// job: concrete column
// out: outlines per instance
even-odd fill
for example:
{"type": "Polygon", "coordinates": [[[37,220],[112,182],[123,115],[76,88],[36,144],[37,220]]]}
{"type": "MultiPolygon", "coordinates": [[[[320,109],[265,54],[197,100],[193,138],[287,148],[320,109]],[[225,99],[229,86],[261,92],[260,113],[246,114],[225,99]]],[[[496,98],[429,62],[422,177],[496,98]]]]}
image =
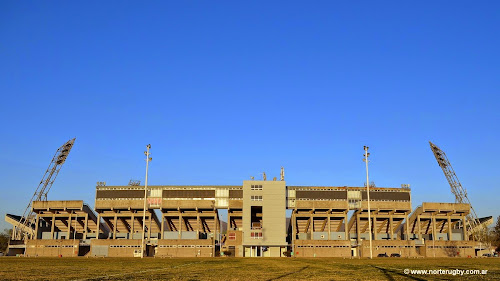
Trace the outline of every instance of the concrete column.
{"type": "Polygon", "coordinates": [[[54,212],[52,217],[51,224],[51,239],[54,239],[54,235],[55,221],[55,214],[54,212]]]}
{"type": "Polygon", "coordinates": [[[328,235],[328,239],[326,240],[330,240],[331,238],[331,210],[329,210],[328,213],[327,219],[328,235]]]}
{"type": "Polygon", "coordinates": [[[38,239],[38,235],[39,223],[39,214],[36,214],[36,220],[35,231],[34,238],[35,240],[38,239]]]}
{"type": "Polygon", "coordinates": [[[135,231],[134,227],[135,223],[135,213],[133,212],[132,211],[131,220],[132,223],[130,233],[131,233],[131,237],[128,239],[133,239],[134,231],[135,231]]]}
{"type": "Polygon", "coordinates": [[[314,230],[314,216],[313,218],[314,209],[310,214],[310,230],[311,240],[314,240],[314,234],[313,236],[314,230]]]}
{"type": "Polygon", "coordinates": [[[452,232],[451,221],[451,217],[448,213],[447,224],[448,222],[448,241],[451,241],[452,239],[452,232]]]}
{"type": "Polygon", "coordinates": [[[65,239],[70,239],[71,228],[72,214],[73,213],[70,213],[68,219],[67,224],[68,222],[67,238],[65,239]]]}
{"type": "Polygon", "coordinates": [[[151,212],[153,211],[151,210],[149,214],[148,232],[148,239],[151,239],[151,235],[152,217],[153,214],[151,212]]]}
{"type": "MultiPolygon", "coordinates": [[[[196,209],[197,215],[197,226],[198,236],[200,232],[200,218],[199,211],[200,210],[196,209]]],[[[229,217],[230,219],[229,214],[229,210],[228,213],[228,222],[230,222],[229,217]]]]}
{"type": "Polygon", "coordinates": [[[164,237],[164,230],[165,220],[165,216],[163,212],[161,212],[162,216],[161,221],[161,234],[160,238],[162,239],[166,239],[164,237]]]}
{"type": "Polygon", "coordinates": [[[417,218],[418,234],[418,239],[421,240],[422,240],[421,228],[421,224],[420,215],[418,215],[417,218]]]}
{"type": "Polygon", "coordinates": [[[182,215],[180,211],[180,208],[179,211],[179,224],[178,233],[179,231],[178,235],[178,239],[181,239],[182,225],[182,215]]]}
{"type": "Polygon", "coordinates": [[[389,221],[390,236],[390,240],[394,240],[393,235],[394,234],[393,231],[393,218],[392,214],[390,214],[389,221]]]}
{"type": "Polygon", "coordinates": [[[464,241],[468,241],[469,239],[468,232],[467,234],[466,221],[466,217],[464,216],[462,216],[463,230],[464,241]]]}
{"type": "Polygon", "coordinates": [[[83,235],[83,239],[87,239],[88,225],[88,215],[89,217],[88,212],[85,216],[84,231],[83,235]]]}
{"type": "Polygon", "coordinates": [[[377,224],[376,215],[374,212],[372,215],[371,213],[372,225],[371,223],[373,230],[370,230],[370,235],[372,236],[372,240],[378,240],[377,237],[377,224]]]}
{"type": "Polygon", "coordinates": [[[114,215],[113,230],[113,239],[116,239],[117,222],[117,215],[116,210],[114,215]]]}
{"type": "Polygon", "coordinates": [[[99,239],[100,227],[100,214],[99,212],[97,216],[96,231],[96,239],[99,239]]]}
{"type": "Polygon", "coordinates": [[[405,220],[406,236],[406,240],[409,240],[410,233],[409,232],[409,225],[408,216],[408,212],[405,212],[405,220]]]}
{"type": "Polygon", "coordinates": [[[346,210],[344,217],[344,224],[345,238],[346,240],[350,240],[349,236],[348,223],[348,214],[346,210]]]}
{"type": "Polygon", "coordinates": [[[433,240],[436,240],[436,221],[435,216],[432,216],[432,221],[431,219],[432,226],[433,236],[433,240]]]}
{"type": "Polygon", "coordinates": [[[356,226],[357,236],[357,240],[358,246],[361,240],[360,235],[360,219],[359,214],[356,214],[356,226]]]}

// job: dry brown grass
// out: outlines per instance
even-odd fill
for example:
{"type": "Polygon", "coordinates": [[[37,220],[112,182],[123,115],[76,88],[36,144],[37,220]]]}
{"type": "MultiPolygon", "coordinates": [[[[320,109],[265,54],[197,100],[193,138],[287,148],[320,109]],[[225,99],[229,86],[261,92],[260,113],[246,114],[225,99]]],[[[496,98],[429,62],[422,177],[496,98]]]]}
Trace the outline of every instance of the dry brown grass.
{"type": "Polygon", "coordinates": [[[4,257],[0,259],[0,280],[7,280],[451,280],[500,280],[500,258],[486,258],[468,259],[464,258],[422,259],[389,258],[361,259],[315,258],[195,258],[161,259],[147,258],[143,259],[131,258],[37,258],[4,257]],[[449,275],[408,275],[403,272],[405,268],[412,269],[472,269],[489,270],[486,275],[453,276],[449,275]]]}

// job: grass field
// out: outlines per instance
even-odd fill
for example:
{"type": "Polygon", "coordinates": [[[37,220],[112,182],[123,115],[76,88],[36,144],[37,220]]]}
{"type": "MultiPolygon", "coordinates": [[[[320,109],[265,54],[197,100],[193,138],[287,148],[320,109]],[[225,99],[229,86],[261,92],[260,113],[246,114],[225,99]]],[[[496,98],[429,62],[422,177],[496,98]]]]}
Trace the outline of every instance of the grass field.
{"type": "Polygon", "coordinates": [[[0,280],[451,280],[500,280],[500,258],[488,258],[468,259],[464,258],[426,259],[376,258],[372,260],[362,259],[316,258],[209,258],[161,259],[147,258],[143,259],[131,258],[36,258],[2,257],[0,261],[0,280]],[[404,269],[451,270],[455,269],[468,270],[473,269],[488,270],[487,274],[455,276],[447,274],[443,275],[427,275],[405,274],[404,269]]]}

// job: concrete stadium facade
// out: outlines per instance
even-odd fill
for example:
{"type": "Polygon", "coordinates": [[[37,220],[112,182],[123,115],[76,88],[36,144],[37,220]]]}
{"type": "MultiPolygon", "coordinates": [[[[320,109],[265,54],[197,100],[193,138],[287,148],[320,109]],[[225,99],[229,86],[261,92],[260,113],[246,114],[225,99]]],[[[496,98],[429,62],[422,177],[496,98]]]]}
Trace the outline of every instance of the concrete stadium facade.
{"type": "MultiPolygon", "coordinates": [[[[223,255],[234,257],[283,257],[292,255],[296,257],[369,257],[369,238],[371,234],[373,255],[384,254],[397,254],[403,257],[475,257],[481,249],[478,242],[469,241],[470,234],[464,229],[465,217],[470,211],[470,205],[454,203],[424,203],[413,210],[411,204],[411,189],[370,187],[370,216],[373,228],[369,229],[366,187],[341,187],[287,186],[285,181],[260,181],[250,180],[239,186],[147,186],[146,199],[144,186],[97,186],[94,211],[81,201],[38,201],[33,203],[33,210],[36,214],[35,236],[22,244],[11,241],[10,254],[20,253],[23,248],[25,256],[81,256],[104,257],[137,257],[143,255],[153,257],[213,257],[223,255]],[[227,209],[227,230],[222,230],[218,210],[227,209]],[[291,210],[291,217],[287,219],[286,209],[291,210]]],[[[6,220],[14,225],[14,216],[6,214],[6,220]]]]}

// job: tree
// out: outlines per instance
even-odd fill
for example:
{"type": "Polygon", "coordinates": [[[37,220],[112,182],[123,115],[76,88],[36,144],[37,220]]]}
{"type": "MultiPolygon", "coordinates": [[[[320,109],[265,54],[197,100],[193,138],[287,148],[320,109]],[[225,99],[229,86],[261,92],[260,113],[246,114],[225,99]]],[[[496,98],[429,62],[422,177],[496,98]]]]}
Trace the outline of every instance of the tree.
{"type": "Polygon", "coordinates": [[[5,253],[7,249],[8,244],[11,232],[11,230],[7,229],[3,229],[5,230],[1,233],[0,234],[0,252],[1,252],[5,253]]]}
{"type": "Polygon", "coordinates": [[[497,248],[496,249],[497,252],[500,252],[500,216],[498,216],[496,224],[493,229],[493,246],[494,244],[497,248]]]}

